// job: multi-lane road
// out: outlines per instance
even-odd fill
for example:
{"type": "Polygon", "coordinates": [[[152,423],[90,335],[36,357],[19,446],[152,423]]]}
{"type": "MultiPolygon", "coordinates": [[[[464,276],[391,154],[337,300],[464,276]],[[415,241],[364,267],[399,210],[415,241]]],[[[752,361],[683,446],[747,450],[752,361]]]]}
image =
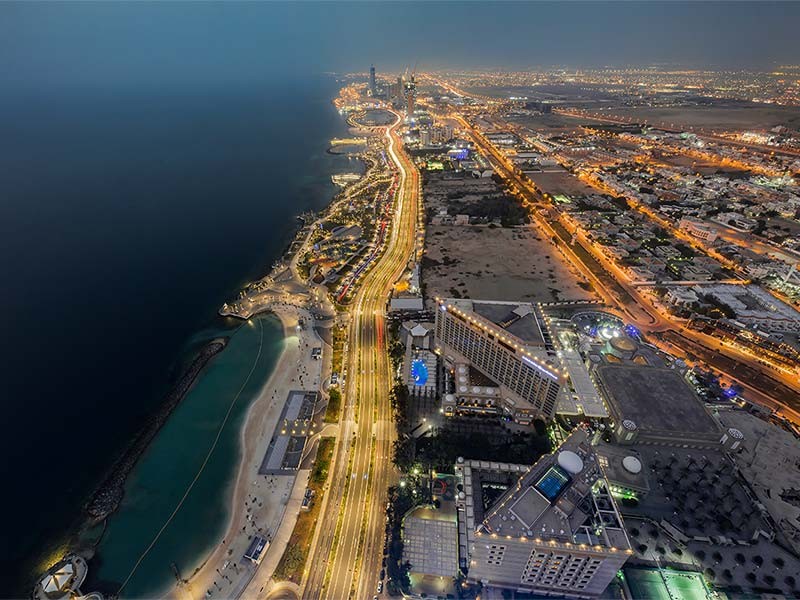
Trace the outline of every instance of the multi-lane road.
{"type": "Polygon", "coordinates": [[[415,243],[419,204],[419,173],[403,151],[398,131],[402,119],[397,115],[397,121],[386,130],[387,150],[399,176],[392,226],[383,253],[363,278],[360,288],[351,304],[347,377],[344,406],[335,461],[324,506],[318,524],[303,583],[303,598],[369,598],[376,594],[382,556],[387,489],[394,475],[391,458],[394,433],[389,396],[392,379],[388,354],[385,347],[385,311],[391,288],[407,268],[415,243]]]}

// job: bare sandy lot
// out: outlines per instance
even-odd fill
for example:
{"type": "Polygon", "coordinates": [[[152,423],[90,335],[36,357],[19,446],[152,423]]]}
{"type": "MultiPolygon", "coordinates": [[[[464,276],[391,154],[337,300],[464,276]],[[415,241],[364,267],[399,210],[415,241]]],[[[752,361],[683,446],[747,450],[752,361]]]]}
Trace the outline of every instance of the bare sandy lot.
{"type": "Polygon", "coordinates": [[[530,130],[551,135],[566,134],[580,131],[580,126],[589,123],[603,123],[589,118],[580,119],[564,116],[554,113],[547,114],[535,114],[529,115],[513,114],[508,116],[506,120],[510,122],[515,123],[530,130]]]}
{"type": "Polygon", "coordinates": [[[800,108],[795,107],[765,106],[721,106],[701,107],[641,107],[604,110],[604,114],[641,120],[656,125],[668,125],[699,127],[718,130],[743,129],[768,129],[780,125],[795,129],[800,128],[800,108]]]}
{"type": "Polygon", "coordinates": [[[561,194],[571,196],[579,196],[596,194],[598,191],[586,184],[570,173],[566,172],[554,172],[532,173],[528,174],[532,181],[544,192],[553,195],[557,195],[561,194]]]}
{"type": "Polygon", "coordinates": [[[586,284],[582,275],[566,262],[550,241],[536,231],[532,225],[507,228],[485,225],[454,226],[450,225],[437,225],[427,227],[425,253],[422,263],[422,279],[425,284],[428,303],[432,306],[434,297],[466,297],[478,299],[541,302],[588,299],[594,299],[595,295],[580,286],[586,284]]]}

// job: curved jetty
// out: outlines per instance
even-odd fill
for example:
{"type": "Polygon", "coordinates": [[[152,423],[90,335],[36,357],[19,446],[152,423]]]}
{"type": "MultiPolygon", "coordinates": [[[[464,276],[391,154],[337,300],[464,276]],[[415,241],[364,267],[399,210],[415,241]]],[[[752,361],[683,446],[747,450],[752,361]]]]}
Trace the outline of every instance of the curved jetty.
{"type": "Polygon", "coordinates": [[[228,338],[217,338],[205,345],[200,351],[168,395],[165,401],[110,469],[109,473],[93,494],[85,507],[86,512],[93,520],[100,521],[116,510],[124,494],[124,485],[128,475],[171,413],[189,390],[202,370],[214,356],[223,350],[228,342],[228,338]]]}

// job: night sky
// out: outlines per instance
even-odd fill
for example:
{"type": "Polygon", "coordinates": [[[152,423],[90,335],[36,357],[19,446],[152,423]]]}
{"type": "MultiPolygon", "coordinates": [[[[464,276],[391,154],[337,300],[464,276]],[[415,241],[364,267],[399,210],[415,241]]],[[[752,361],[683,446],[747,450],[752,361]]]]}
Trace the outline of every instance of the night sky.
{"type": "Polygon", "coordinates": [[[232,82],[267,73],[278,75],[315,73],[330,70],[366,70],[370,61],[387,71],[420,61],[420,68],[457,67],[618,66],[660,64],[730,68],[766,68],[800,61],[795,27],[800,20],[800,3],[678,3],[488,3],[266,3],[20,3],[0,3],[0,82],[22,86],[44,81],[70,84],[136,82],[179,83],[225,72],[232,82]]]}

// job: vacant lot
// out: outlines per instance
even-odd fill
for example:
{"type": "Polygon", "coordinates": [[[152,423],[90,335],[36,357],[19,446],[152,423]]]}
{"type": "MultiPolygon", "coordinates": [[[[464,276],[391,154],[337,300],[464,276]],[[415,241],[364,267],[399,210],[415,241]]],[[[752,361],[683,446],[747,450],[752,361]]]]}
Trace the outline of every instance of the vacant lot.
{"type": "Polygon", "coordinates": [[[584,118],[578,119],[555,113],[525,115],[512,113],[507,118],[508,121],[533,131],[551,135],[566,135],[572,132],[582,132],[581,126],[594,123],[602,125],[602,121],[596,121],[590,118],[584,118]]]}
{"type": "Polygon", "coordinates": [[[646,122],[653,125],[695,127],[720,130],[743,129],[768,129],[780,125],[795,129],[800,128],[800,108],[794,107],[741,106],[737,106],[681,107],[641,107],[604,110],[604,114],[616,117],[620,116],[646,122]]]}
{"type": "Polygon", "coordinates": [[[428,226],[422,276],[428,301],[435,297],[467,297],[476,299],[541,302],[595,298],[584,278],[566,262],[550,241],[537,233],[532,225],[509,228],[482,225],[460,226],[428,226]]]}
{"type": "Polygon", "coordinates": [[[530,173],[529,177],[542,191],[551,195],[559,195],[578,196],[591,195],[597,193],[595,189],[586,184],[570,173],[566,172],[554,172],[530,173]]]}

